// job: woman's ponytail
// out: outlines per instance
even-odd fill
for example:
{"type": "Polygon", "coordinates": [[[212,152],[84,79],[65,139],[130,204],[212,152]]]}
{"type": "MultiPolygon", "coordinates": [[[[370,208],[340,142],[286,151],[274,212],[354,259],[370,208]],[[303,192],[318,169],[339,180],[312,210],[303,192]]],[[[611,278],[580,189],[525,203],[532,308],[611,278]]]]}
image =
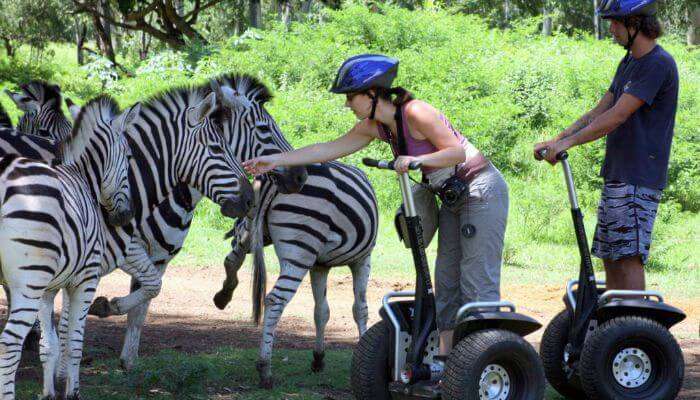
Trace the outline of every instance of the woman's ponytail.
{"type": "Polygon", "coordinates": [[[397,107],[399,107],[408,102],[414,99],[413,94],[407,90],[401,87],[394,87],[389,89],[381,88],[377,88],[376,92],[378,97],[391,102],[397,107]]]}

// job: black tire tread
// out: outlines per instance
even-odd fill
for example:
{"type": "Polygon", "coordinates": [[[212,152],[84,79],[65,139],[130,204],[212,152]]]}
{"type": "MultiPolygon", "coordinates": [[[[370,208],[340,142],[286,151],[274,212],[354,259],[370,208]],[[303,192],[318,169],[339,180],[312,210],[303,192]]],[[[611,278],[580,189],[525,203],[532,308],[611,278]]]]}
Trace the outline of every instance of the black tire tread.
{"type": "Polygon", "coordinates": [[[674,354],[668,355],[680,360],[681,369],[680,374],[673,379],[665,382],[670,386],[669,395],[660,397],[656,393],[653,398],[659,400],[674,399],[681,389],[683,382],[683,356],[680,347],[671,333],[664,326],[653,320],[639,316],[624,316],[611,319],[597,328],[587,339],[582,352],[580,374],[582,385],[588,398],[593,400],[606,398],[605,394],[601,393],[601,385],[599,381],[598,374],[601,367],[596,359],[603,351],[603,344],[609,340],[616,330],[624,329],[634,332],[653,332],[668,345],[675,348],[674,354]]]}
{"type": "Polygon", "coordinates": [[[541,379],[541,383],[534,393],[527,393],[525,397],[517,398],[538,399],[543,399],[545,386],[544,379],[544,372],[539,362],[537,353],[531,345],[520,336],[512,332],[498,329],[490,329],[471,334],[460,341],[452,350],[448,358],[442,384],[442,399],[450,400],[478,399],[475,393],[465,393],[466,387],[463,381],[463,377],[468,374],[480,373],[481,371],[471,371],[486,351],[493,346],[508,341],[517,343],[520,348],[525,350],[527,358],[532,360],[531,367],[540,370],[536,373],[541,379]]]}
{"type": "Polygon", "coordinates": [[[563,338],[565,343],[568,336],[570,321],[570,315],[568,310],[564,309],[555,316],[550,322],[546,328],[541,340],[540,349],[540,356],[547,380],[552,387],[559,393],[569,399],[582,400],[586,398],[583,390],[569,383],[565,375],[562,365],[564,350],[562,343],[563,338]]]}
{"type": "MultiPolygon", "coordinates": [[[[389,348],[391,344],[390,331],[388,324],[384,321],[380,321],[368,329],[360,339],[354,350],[351,365],[351,375],[350,384],[354,397],[359,400],[379,400],[390,399],[387,389],[386,397],[382,397],[383,393],[376,393],[381,386],[385,387],[390,382],[378,382],[377,369],[383,366],[388,369],[387,361],[383,357],[388,357],[390,353],[389,348]]],[[[387,375],[390,374],[390,370],[386,370],[387,375]]]]}

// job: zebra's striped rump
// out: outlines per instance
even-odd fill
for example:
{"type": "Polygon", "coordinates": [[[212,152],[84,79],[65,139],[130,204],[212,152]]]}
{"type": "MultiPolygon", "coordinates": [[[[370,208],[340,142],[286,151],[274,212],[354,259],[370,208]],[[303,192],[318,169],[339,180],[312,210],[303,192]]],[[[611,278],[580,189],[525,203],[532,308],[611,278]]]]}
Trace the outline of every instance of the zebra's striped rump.
{"type": "MultiPolygon", "coordinates": [[[[63,163],[52,167],[43,162],[13,155],[0,157],[0,263],[3,284],[10,294],[8,321],[0,337],[0,388],[4,399],[14,399],[14,378],[19,362],[23,342],[38,314],[42,329],[41,358],[44,373],[43,397],[55,398],[54,382],[55,378],[66,378],[65,398],[77,398],[79,390],[78,379],[86,314],[105,264],[103,258],[106,227],[99,204],[103,204],[109,216],[115,213],[123,218],[130,213],[131,193],[128,178],[126,141],[122,133],[130,123],[129,112],[119,115],[114,100],[102,97],[92,101],[85,106],[72,133],[62,144],[63,163]],[[64,308],[58,334],[51,321],[54,299],[59,289],[64,289],[64,308]]],[[[119,223],[126,222],[117,217],[119,223]]]]}

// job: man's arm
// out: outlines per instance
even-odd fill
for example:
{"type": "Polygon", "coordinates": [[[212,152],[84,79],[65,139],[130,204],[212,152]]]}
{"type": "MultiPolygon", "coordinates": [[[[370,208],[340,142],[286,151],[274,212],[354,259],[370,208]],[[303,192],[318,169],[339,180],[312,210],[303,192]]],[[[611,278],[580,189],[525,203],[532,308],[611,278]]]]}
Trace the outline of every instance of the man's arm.
{"type": "Polygon", "coordinates": [[[573,134],[555,142],[550,147],[549,151],[545,157],[550,163],[556,163],[555,155],[574,146],[586,143],[601,138],[614,130],[623,123],[636,111],[644,104],[644,101],[630,94],[623,94],[622,96],[614,106],[597,117],[586,127],[573,134]]]}
{"type": "Polygon", "coordinates": [[[554,140],[557,141],[572,135],[591,124],[594,120],[613,106],[614,97],[613,92],[607,91],[594,108],[585,114],[570,126],[559,134],[554,140]]]}

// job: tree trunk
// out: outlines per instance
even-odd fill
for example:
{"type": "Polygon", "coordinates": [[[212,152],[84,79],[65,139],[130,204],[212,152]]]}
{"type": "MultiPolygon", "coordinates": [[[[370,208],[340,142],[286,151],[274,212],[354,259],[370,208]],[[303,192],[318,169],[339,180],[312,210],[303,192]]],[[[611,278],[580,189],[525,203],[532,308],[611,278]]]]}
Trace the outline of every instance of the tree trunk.
{"type": "Polygon", "coordinates": [[[262,28],[262,22],[261,1],[259,0],[250,0],[249,7],[249,14],[250,26],[257,28],[262,28]]]}
{"type": "Polygon", "coordinates": [[[700,6],[694,6],[694,10],[688,9],[688,18],[689,24],[687,34],[687,44],[691,46],[696,45],[700,45],[700,6]]]}
{"type": "Polygon", "coordinates": [[[12,45],[11,41],[7,38],[2,38],[3,40],[5,49],[8,57],[13,58],[14,58],[15,52],[14,48],[12,45]]]}
{"type": "Polygon", "coordinates": [[[542,34],[545,36],[550,36],[552,33],[552,18],[549,11],[547,6],[545,5],[543,9],[543,14],[544,16],[542,30],[542,34]]]}
{"type": "Polygon", "coordinates": [[[85,61],[84,58],[84,46],[87,35],[87,25],[82,22],[76,18],[75,35],[77,51],[77,59],[78,65],[83,65],[85,61]]]}
{"type": "MultiPolygon", "coordinates": [[[[116,64],[116,60],[110,32],[110,26],[108,22],[97,14],[92,14],[92,18],[95,31],[97,38],[97,43],[101,54],[115,64],[116,64]]],[[[104,0],[100,0],[98,4],[98,11],[104,15],[109,15],[105,13],[110,9],[109,4],[104,0]]]]}
{"type": "Polygon", "coordinates": [[[173,5],[175,9],[178,16],[182,17],[185,15],[184,12],[185,8],[184,7],[184,0],[174,0],[173,3],[173,5]]]}
{"type": "Polygon", "coordinates": [[[283,10],[282,17],[284,23],[288,30],[290,28],[293,16],[293,11],[292,7],[291,0],[284,0],[284,2],[282,5],[283,10]]]}
{"type": "Polygon", "coordinates": [[[313,4],[313,0],[306,0],[302,2],[301,11],[304,14],[308,14],[311,10],[313,4]]]}
{"type": "Polygon", "coordinates": [[[507,26],[509,25],[511,9],[510,1],[509,0],[505,0],[504,3],[504,13],[505,25],[507,26]]]}
{"type": "Polygon", "coordinates": [[[594,30],[594,34],[597,40],[601,40],[603,39],[603,35],[601,22],[602,22],[600,17],[596,12],[598,8],[600,1],[601,0],[593,0],[593,16],[594,30]]]}

